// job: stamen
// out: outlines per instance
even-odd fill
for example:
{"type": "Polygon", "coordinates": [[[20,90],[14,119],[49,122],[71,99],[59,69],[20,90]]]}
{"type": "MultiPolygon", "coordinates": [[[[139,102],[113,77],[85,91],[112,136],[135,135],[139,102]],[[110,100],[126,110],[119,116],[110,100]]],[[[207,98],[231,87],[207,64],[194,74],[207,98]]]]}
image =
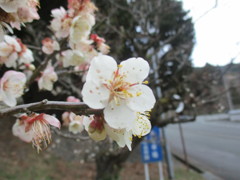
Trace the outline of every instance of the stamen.
{"type": "Polygon", "coordinates": [[[136,96],[140,96],[142,93],[143,92],[138,92],[137,91],[136,96]]]}
{"type": "Polygon", "coordinates": [[[51,141],[51,137],[50,126],[46,122],[37,120],[39,121],[34,121],[32,127],[33,133],[34,133],[32,141],[32,146],[36,148],[38,153],[43,149],[41,148],[46,148],[51,141]]]}
{"type": "Polygon", "coordinates": [[[141,130],[140,134],[138,134],[136,135],[140,138],[145,135],[146,135],[147,131],[147,129],[148,131],[150,127],[149,125],[145,120],[145,118],[149,119],[150,118],[150,114],[149,111],[144,111],[146,112],[137,112],[137,117],[136,121],[138,122],[139,128],[141,130]]]}

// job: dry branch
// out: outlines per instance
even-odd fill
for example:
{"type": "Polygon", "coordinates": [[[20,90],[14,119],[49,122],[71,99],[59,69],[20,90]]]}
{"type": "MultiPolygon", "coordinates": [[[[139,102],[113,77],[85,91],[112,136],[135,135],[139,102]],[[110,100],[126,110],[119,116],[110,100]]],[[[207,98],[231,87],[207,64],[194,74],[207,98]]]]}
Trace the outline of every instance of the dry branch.
{"type": "Polygon", "coordinates": [[[92,109],[88,107],[85,103],[79,102],[78,103],[74,102],[56,101],[49,101],[45,99],[45,100],[38,102],[20,105],[13,107],[2,109],[0,111],[0,118],[7,116],[10,116],[19,113],[23,113],[31,111],[51,110],[55,110],[70,111],[83,115],[95,114],[102,113],[102,110],[100,109],[92,109]]]}

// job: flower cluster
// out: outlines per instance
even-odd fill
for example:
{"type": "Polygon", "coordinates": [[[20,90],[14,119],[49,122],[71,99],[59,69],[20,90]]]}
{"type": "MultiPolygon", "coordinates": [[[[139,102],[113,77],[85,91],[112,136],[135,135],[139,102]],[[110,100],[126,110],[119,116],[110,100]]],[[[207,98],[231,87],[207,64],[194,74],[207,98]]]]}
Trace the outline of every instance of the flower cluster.
{"type": "MultiPolygon", "coordinates": [[[[53,58],[57,60],[55,67],[48,65],[46,69],[37,80],[38,80],[38,85],[40,90],[46,90],[50,91],[53,89],[53,85],[58,79],[55,69],[62,68],[66,68],[78,71],[79,70],[86,71],[92,59],[100,53],[105,54],[109,52],[109,47],[105,44],[105,40],[99,37],[95,34],[91,34],[91,30],[95,23],[95,18],[94,13],[97,9],[93,3],[89,0],[68,0],[68,9],[66,10],[62,7],[55,9],[51,11],[53,18],[51,22],[50,27],[54,33],[55,37],[47,37],[42,40],[42,52],[48,55],[52,54],[56,51],[60,52],[53,58]],[[67,43],[67,50],[62,50],[58,42],[59,41],[65,39],[67,43]]],[[[83,82],[85,79],[83,75],[83,82]]]]}
{"type": "MultiPolygon", "coordinates": [[[[63,125],[68,127],[69,131],[74,134],[80,133],[85,129],[93,140],[98,141],[104,140],[108,137],[114,141],[121,147],[127,146],[130,151],[133,137],[134,136],[141,137],[149,133],[151,129],[150,117],[149,113],[155,104],[155,98],[152,91],[147,85],[146,79],[149,73],[150,68],[148,62],[141,58],[131,58],[123,61],[118,65],[114,59],[108,55],[110,47],[105,44],[105,40],[96,34],[92,34],[92,29],[95,24],[95,16],[94,14],[97,9],[93,3],[89,0],[68,0],[68,9],[61,8],[51,10],[53,19],[50,24],[50,28],[53,32],[54,36],[43,38],[41,48],[29,46],[37,50],[40,49],[39,58],[39,68],[34,72],[33,57],[33,53],[22,43],[20,39],[6,35],[2,35],[3,39],[0,43],[0,64],[6,67],[16,69],[6,71],[0,80],[0,100],[9,106],[15,106],[18,98],[22,96],[25,90],[32,89],[24,86],[26,83],[28,87],[35,79],[38,84],[39,90],[45,90],[52,91],[54,83],[60,78],[56,75],[70,71],[80,71],[82,78],[82,82],[86,81],[81,91],[83,102],[91,108],[101,110],[97,114],[86,116],[77,115],[72,112],[64,112],[62,116],[63,125]],[[40,59],[45,56],[42,61],[40,59]]],[[[27,142],[32,142],[33,146],[39,151],[47,147],[51,140],[51,136],[50,125],[60,128],[60,124],[59,120],[52,116],[45,114],[38,114],[33,112],[29,115],[25,114],[21,115],[14,125],[12,130],[14,135],[27,142]]],[[[9,23],[13,27],[20,29],[21,22],[30,22],[35,19],[39,19],[37,12],[38,0],[5,0],[0,2],[0,15],[5,15],[3,19],[5,23],[9,23]]],[[[79,103],[80,99],[69,95],[66,101],[79,103]]],[[[1,26],[0,28],[0,38],[1,36],[1,26]]],[[[56,88],[56,92],[60,89],[56,88]]]]}
{"type": "MultiPolygon", "coordinates": [[[[112,57],[105,55],[99,55],[92,60],[82,92],[84,102],[93,109],[100,109],[104,108],[104,115],[101,121],[105,130],[110,137],[114,137],[116,136],[119,138],[111,138],[117,141],[122,146],[126,144],[130,150],[132,135],[140,136],[140,137],[145,135],[151,130],[151,125],[148,119],[148,113],[153,107],[155,103],[155,98],[152,91],[146,84],[145,78],[148,76],[149,68],[148,62],[141,58],[131,58],[122,62],[119,66],[112,57]],[[103,70],[102,67],[106,67],[103,70]]],[[[99,122],[98,118],[94,118],[94,121],[99,122]]],[[[98,132],[104,131],[101,128],[98,132]]]]}
{"type": "MultiPolygon", "coordinates": [[[[4,65],[8,68],[13,68],[19,70],[29,71],[32,72],[35,68],[33,64],[32,64],[34,60],[32,51],[26,47],[27,46],[23,44],[20,39],[6,35],[4,35],[4,41],[0,42],[0,65],[4,65]]],[[[12,70],[9,70],[5,72],[0,81],[0,101],[3,101],[6,105],[11,106],[15,106],[17,103],[16,99],[22,96],[27,78],[25,74],[21,72],[12,70]]]]}
{"type": "Polygon", "coordinates": [[[2,42],[0,42],[0,64],[5,64],[7,68],[8,67],[11,68],[9,67],[17,68],[17,66],[24,68],[24,69],[29,67],[30,65],[34,60],[32,51],[25,46],[21,41],[20,39],[5,35],[4,37],[4,41],[2,42]]]}
{"type": "MultiPolygon", "coordinates": [[[[63,125],[65,126],[69,126],[70,122],[74,120],[74,117],[72,112],[67,112],[67,111],[63,113],[62,116],[63,125]]],[[[77,98],[73,96],[69,96],[67,99],[67,102],[80,102],[80,99],[77,98]]],[[[71,129],[70,127],[69,129],[71,129]]]]}
{"type": "Polygon", "coordinates": [[[95,23],[95,18],[94,13],[97,9],[93,3],[89,0],[68,0],[68,9],[66,10],[62,7],[52,10],[52,15],[53,19],[51,22],[51,28],[55,34],[58,39],[69,38],[69,43],[70,49],[63,52],[59,58],[63,63],[63,67],[75,66],[79,66],[83,64],[90,63],[93,57],[97,56],[99,52],[105,54],[109,53],[109,47],[105,44],[105,40],[102,38],[98,38],[102,40],[97,42],[92,38],[91,31],[95,23]],[[96,43],[96,47],[95,47],[94,43],[96,43]]]}
{"type": "Polygon", "coordinates": [[[20,24],[21,26],[21,23],[31,22],[36,19],[38,19],[40,18],[37,12],[37,7],[39,4],[38,0],[3,0],[5,1],[0,1],[0,6],[1,10],[0,12],[2,21],[0,26],[0,38],[1,40],[4,34],[4,33],[1,25],[3,25],[9,29],[11,30],[11,27],[12,27],[16,28],[20,30],[21,29],[20,24]],[[10,23],[11,26],[7,25],[6,23],[10,23]]]}
{"type": "Polygon", "coordinates": [[[120,147],[122,147],[127,146],[129,150],[131,150],[132,138],[133,140],[132,136],[136,136],[140,137],[144,136],[150,132],[151,128],[151,124],[149,120],[148,119],[148,115],[146,114],[138,114],[138,118],[136,119],[135,119],[133,128],[130,130],[123,129],[113,128],[106,122],[103,115],[96,115],[88,117],[84,117],[84,121],[83,122],[85,126],[86,131],[88,131],[89,136],[96,141],[100,141],[105,139],[107,136],[117,143],[120,147]]]}

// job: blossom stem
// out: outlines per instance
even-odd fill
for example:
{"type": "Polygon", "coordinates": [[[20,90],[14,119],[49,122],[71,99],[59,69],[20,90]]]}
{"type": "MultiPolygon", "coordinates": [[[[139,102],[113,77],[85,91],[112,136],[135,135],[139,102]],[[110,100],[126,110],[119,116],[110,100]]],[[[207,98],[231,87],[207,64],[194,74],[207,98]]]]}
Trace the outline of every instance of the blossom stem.
{"type": "Polygon", "coordinates": [[[2,109],[0,111],[0,118],[7,116],[10,116],[14,114],[27,112],[31,111],[50,110],[56,110],[71,111],[81,115],[96,114],[102,113],[102,109],[92,109],[88,107],[85,103],[79,102],[75,102],[55,101],[49,101],[45,99],[45,100],[38,102],[26,104],[19,105],[14,107],[2,109]]]}
{"type": "Polygon", "coordinates": [[[81,74],[87,71],[79,70],[60,70],[62,71],[58,71],[56,72],[58,76],[70,74],[81,74]]]}
{"type": "Polygon", "coordinates": [[[38,50],[40,51],[41,49],[42,48],[37,46],[26,44],[25,44],[29,49],[38,50]]]}

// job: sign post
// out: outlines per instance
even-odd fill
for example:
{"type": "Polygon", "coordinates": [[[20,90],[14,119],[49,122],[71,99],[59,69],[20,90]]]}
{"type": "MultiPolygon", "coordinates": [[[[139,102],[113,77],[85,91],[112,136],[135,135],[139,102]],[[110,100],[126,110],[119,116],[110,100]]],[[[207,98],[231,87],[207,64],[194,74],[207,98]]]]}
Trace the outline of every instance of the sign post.
{"type": "Polygon", "coordinates": [[[149,172],[148,163],[153,162],[158,162],[160,180],[164,180],[163,173],[162,163],[161,163],[163,159],[162,154],[162,148],[160,142],[160,130],[158,127],[154,127],[150,133],[150,134],[146,136],[141,144],[141,152],[142,162],[144,163],[145,177],[146,180],[149,180],[150,178],[149,172]]]}

